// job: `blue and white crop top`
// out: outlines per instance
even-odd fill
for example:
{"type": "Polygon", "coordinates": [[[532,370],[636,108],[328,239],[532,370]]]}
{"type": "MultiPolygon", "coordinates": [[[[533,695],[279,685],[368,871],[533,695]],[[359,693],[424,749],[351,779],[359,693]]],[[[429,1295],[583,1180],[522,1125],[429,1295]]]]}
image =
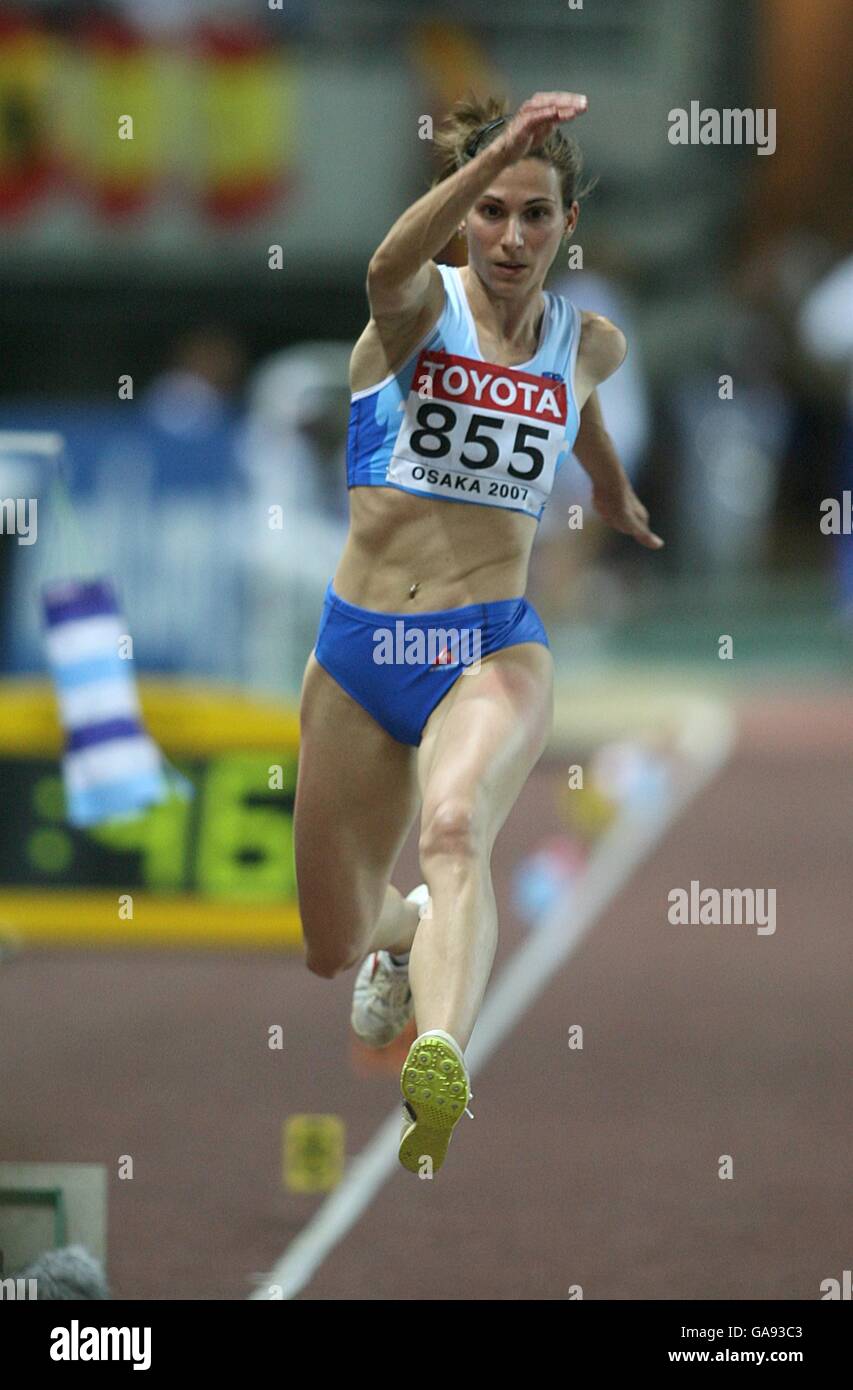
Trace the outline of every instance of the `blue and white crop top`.
{"type": "Polygon", "coordinates": [[[439,320],[399,370],[371,388],[352,393],[347,445],[347,486],[388,486],[424,496],[520,511],[539,520],[550,495],[558,467],[571,452],[580,424],[573,382],[581,331],[581,313],[569,300],[546,289],[538,350],[528,362],[511,368],[489,363],[481,355],[474,320],[457,267],[438,265],[445,287],[445,303],[439,320]]]}

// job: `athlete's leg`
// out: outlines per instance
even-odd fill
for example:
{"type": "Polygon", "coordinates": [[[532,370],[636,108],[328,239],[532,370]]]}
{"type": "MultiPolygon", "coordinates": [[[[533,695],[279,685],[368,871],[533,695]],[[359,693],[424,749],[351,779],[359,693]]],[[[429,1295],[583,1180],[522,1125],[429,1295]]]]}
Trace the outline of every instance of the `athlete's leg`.
{"type": "Polygon", "coordinates": [[[419,1033],[436,1028],[446,1031],[464,1048],[469,1040],[489,978],[497,942],[496,907],[489,862],[495,838],[547,742],[553,715],[553,662],[549,649],[540,643],[524,643],[503,649],[483,659],[478,672],[461,676],[429,718],[419,750],[418,771],[423,800],[419,858],[432,900],[432,919],[425,919],[411,949],[409,972],[419,1033]]]}
{"type": "Polygon", "coordinates": [[[410,947],[418,922],[418,905],[407,902],[388,881],[418,809],[416,749],[391,737],[317,662],[312,652],[305,671],[300,708],[300,752],[294,816],[294,843],[299,904],[309,970],[330,978],[380,947],[403,952],[410,947]]]}

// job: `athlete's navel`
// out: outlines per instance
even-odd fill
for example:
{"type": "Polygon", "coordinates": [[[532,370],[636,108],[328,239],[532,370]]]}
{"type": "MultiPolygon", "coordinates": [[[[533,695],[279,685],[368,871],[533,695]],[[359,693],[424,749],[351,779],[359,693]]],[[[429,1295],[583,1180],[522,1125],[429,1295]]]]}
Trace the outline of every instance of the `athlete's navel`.
{"type": "Polygon", "coordinates": [[[415,597],[420,587],[420,582],[415,582],[410,586],[409,593],[409,598],[412,599],[415,597]]]}

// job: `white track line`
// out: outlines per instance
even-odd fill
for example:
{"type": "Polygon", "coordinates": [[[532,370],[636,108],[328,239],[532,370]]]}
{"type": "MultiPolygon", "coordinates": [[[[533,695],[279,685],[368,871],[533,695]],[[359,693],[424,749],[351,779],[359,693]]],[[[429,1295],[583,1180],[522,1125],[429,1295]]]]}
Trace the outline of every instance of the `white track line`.
{"type": "MultiPolygon", "coordinates": [[[[489,991],[465,1055],[470,1075],[482,1066],[592,926],[676,818],[725,764],[735,740],[735,722],[728,708],[715,701],[698,699],[688,701],[678,743],[695,771],[678,790],[655,810],[642,807],[622,813],[592,856],[570,910],[559,904],[539,925],[531,929],[522,946],[514,953],[489,991]]],[[[325,1258],[360,1218],[381,1186],[396,1167],[401,1112],[398,1104],[362,1152],[349,1163],[344,1178],[249,1297],[256,1300],[292,1299],[305,1287],[325,1258]]]]}

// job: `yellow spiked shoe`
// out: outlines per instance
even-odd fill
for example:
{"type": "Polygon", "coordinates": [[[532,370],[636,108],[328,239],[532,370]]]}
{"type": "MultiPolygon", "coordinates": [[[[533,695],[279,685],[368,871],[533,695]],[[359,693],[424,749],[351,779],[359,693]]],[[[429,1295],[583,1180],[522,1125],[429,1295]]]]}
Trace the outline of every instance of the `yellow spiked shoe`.
{"type": "Polygon", "coordinates": [[[399,1162],[408,1170],[426,1176],[438,1171],[446,1155],[453,1129],[464,1112],[474,1118],[467,1106],[473,1095],[463,1053],[453,1038],[441,1030],[431,1030],[418,1036],[412,1044],[401,1073],[401,1088],[406,1114],[399,1146],[399,1162]]]}

